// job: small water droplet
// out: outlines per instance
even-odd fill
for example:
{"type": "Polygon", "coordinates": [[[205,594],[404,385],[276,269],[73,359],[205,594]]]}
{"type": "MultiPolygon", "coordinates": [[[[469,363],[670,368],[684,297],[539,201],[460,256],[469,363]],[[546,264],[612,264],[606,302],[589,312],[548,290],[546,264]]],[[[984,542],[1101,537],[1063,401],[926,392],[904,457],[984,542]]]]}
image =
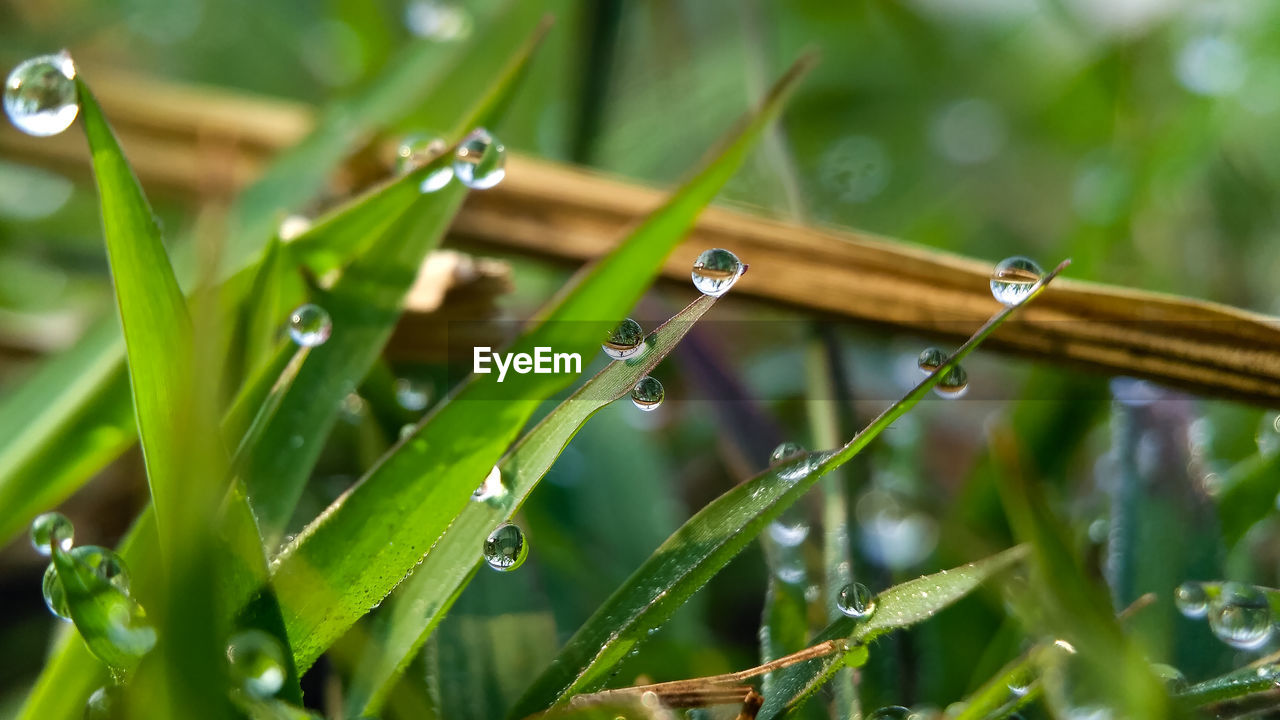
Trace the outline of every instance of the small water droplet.
{"type": "Polygon", "coordinates": [[[786,441],[781,443],[771,452],[769,461],[771,466],[776,466],[792,459],[806,452],[804,447],[798,443],[786,441]]]}
{"type": "Polygon", "coordinates": [[[405,409],[412,412],[420,412],[428,406],[431,395],[431,385],[427,382],[409,378],[398,378],[394,384],[394,391],[397,402],[405,409]]]}
{"type": "Polygon", "coordinates": [[[724,249],[716,248],[703,251],[695,260],[692,271],[692,279],[696,288],[705,295],[719,297],[726,293],[745,272],[747,268],[734,253],[724,249]]]}
{"type": "Polygon", "coordinates": [[[661,383],[650,375],[636,383],[631,392],[631,398],[634,405],[642,411],[651,411],[657,409],[664,400],[664,389],[661,383]]]}
{"type": "Polygon", "coordinates": [[[321,345],[329,339],[332,331],[332,323],[328,312],[318,305],[307,303],[296,308],[290,315],[288,326],[288,331],[291,338],[296,344],[302,347],[315,347],[321,345]]]}
{"type": "Polygon", "coordinates": [[[473,492],[472,497],[473,500],[484,502],[503,497],[508,492],[502,481],[501,470],[496,464],[488,474],[480,486],[473,492]]]}
{"type": "Polygon", "coordinates": [[[1019,698],[1025,696],[1030,690],[1032,684],[1036,678],[1035,673],[1029,668],[1024,667],[1014,674],[1006,684],[1011,694],[1019,698]]]}
{"type": "Polygon", "coordinates": [[[130,589],[130,579],[123,560],[116,552],[108,548],[92,545],[86,545],[75,548],[70,552],[71,556],[85,565],[124,594],[128,594],[130,589]]]}
{"type": "Polygon", "coordinates": [[[1270,606],[1264,593],[1253,586],[1235,582],[1223,583],[1219,595],[1212,600],[1207,614],[1210,628],[1219,639],[1235,648],[1243,650],[1255,650],[1264,645],[1272,635],[1272,618],[1270,606]]]}
{"type": "Polygon", "coordinates": [[[642,693],[641,696],[641,704],[645,707],[649,709],[655,710],[661,707],[661,702],[656,692],[650,690],[642,693]]]}
{"type": "Polygon", "coordinates": [[[35,57],[18,64],[7,77],[3,98],[5,110],[13,124],[24,133],[38,137],[45,137],[59,134],[68,128],[76,118],[79,108],[75,81],[76,69],[70,55],[64,51],[59,53],[35,57]]]}
{"type": "Polygon", "coordinates": [[[396,173],[402,176],[424,167],[427,168],[419,185],[419,191],[424,194],[433,193],[447,186],[454,176],[454,170],[449,158],[443,156],[448,147],[444,139],[424,134],[412,134],[403,139],[396,152],[396,173]]]}
{"type": "Polygon", "coordinates": [[[403,440],[412,436],[416,428],[416,426],[412,423],[408,423],[403,425],[402,425],[399,431],[399,439],[403,440]]]}
{"type": "Polygon", "coordinates": [[[849,617],[859,619],[868,617],[874,612],[876,605],[875,598],[865,585],[858,583],[851,583],[844,586],[839,592],[836,599],[836,605],[840,612],[849,617]]]}
{"type": "Polygon", "coordinates": [[[927,347],[919,355],[917,359],[917,366],[923,374],[928,375],[937,370],[940,366],[946,362],[947,356],[943,351],[935,347],[927,347]]]}
{"type": "Polygon", "coordinates": [[[528,554],[528,544],[522,530],[517,526],[511,523],[505,523],[497,528],[486,538],[483,549],[485,559],[489,566],[495,570],[507,572],[517,569],[525,560],[528,554]]]}
{"type": "Polygon", "coordinates": [[[417,36],[441,42],[447,42],[463,39],[470,34],[472,26],[471,16],[465,9],[457,5],[439,0],[414,0],[405,7],[405,23],[410,32],[417,36]]]}
{"type": "Polygon", "coordinates": [[[452,167],[454,173],[461,183],[472,189],[481,190],[495,187],[505,176],[505,164],[506,152],[505,147],[484,128],[476,128],[457,147],[452,167]]]}
{"type": "Polygon", "coordinates": [[[1174,593],[1175,604],[1180,613],[1189,619],[1203,618],[1207,613],[1209,608],[1209,598],[1202,584],[1197,582],[1185,582],[1178,586],[1174,593]]]}
{"type": "Polygon", "coordinates": [[[967,373],[960,365],[953,365],[942,374],[938,382],[934,387],[934,391],[938,396],[951,399],[962,397],[968,391],[968,382],[967,373]]]}
{"type": "Polygon", "coordinates": [[[300,215],[288,215],[281,222],[280,226],[277,230],[277,234],[280,240],[286,242],[292,241],[310,229],[312,224],[308,218],[300,215]]]}
{"type": "Polygon", "coordinates": [[[801,521],[786,523],[780,520],[775,520],[769,524],[769,536],[779,545],[786,547],[797,547],[807,538],[810,529],[808,525],[801,521]]]}
{"type": "Polygon", "coordinates": [[[55,566],[51,563],[47,568],[44,574],[42,584],[42,593],[46,606],[55,617],[66,622],[71,622],[71,617],[64,589],[55,566]]]}
{"type": "Polygon", "coordinates": [[[1030,295],[1042,279],[1043,271],[1034,261],[1022,256],[1014,256],[1005,259],[996,265],[990,279],[990,289],[995,299],[1003,305],[1011,307],[1018,305],[1030,295]]]}
{"type": "Polygon", "coordinates": [[[1167,689],[1171,692],[1178,692],[1186,688],[1188,684],[1185,675],[1177,668],[1171,665],[1160,663],[1154,663],[1150,666],[1153,672],[1164,684],[1167,689]]]}
{"type": "Polygon", "coordinates": [[[71,550],[74,534],[74,528],[70,520],[63,514],[56,512],[47,512],[36,517],[32,522],[30,528],[31,542],[36,551],[45,556],[52,555],[52,547],[55,542],[61,550],[66,551],[71,550]]]}
{"type": "Polygon", "coordinates": [[[637,356],[646,349],[644,332],[639,323],[632,319],[626,318],[614,328],[602,348],[608,357],[614,360],[625,360],[637,356]]]}
{"type": "Polygon", "coordinates": [[[117,685],[108,685],[96,689],[90,696],[86,704],[83,716],[85,720],[117,720],[123,717],[123,688],[117,685]]]}
{"type": "Polygon", "coordinates": [[[284,652],[279,642],[271,635],[260,630],[248,630],[236,634],[231,638],[226,651],[232,681],[251,697],[266,699],[274,696],[283,686],[287,672],[284,652]]]}
{"type": "Polygon", "coordinates": [[[911,709],[903,706],[886,706],[875,711],[868,716],[867,720],[909,720],[913,717],[913,713],[911,709]]]}

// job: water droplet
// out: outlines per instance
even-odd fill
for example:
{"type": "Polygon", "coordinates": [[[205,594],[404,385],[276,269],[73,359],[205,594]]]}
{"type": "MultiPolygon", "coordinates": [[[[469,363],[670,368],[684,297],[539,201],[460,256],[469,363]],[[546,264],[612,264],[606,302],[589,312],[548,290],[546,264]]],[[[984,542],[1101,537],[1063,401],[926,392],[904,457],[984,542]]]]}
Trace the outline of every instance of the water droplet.
{"type": "Polygon", "coordinates": [[[454,170],[448,158],[443,156],[448,147],[444,140],[434,136],[422,134],[412,134],[403,139],[396,152],[396,173],[403,176],[424,167],[428,167],[419,186],[419,191],[424,194],[433,193],[447,186],[454,176],[454,170]]]}
{"type": "Polygon", "coordinates": [[[805,448],[798,443],[786,441],[774,448],[770,455],[770,466],[776,466],[805,453],[805,448]]]}
{"type": "Polygon", "coordinates": [[[20,130],[32,136],[43,137],[55,135],[67,129],[77,116],[79,108],[75,81],[76,69],[70,54],[63,52],[31,58],[17,65],[7,77],[4,93],[4,108],[12,123],[20,130]]]}
{"type": "Polygon", "coordinates": [[[614,328],[606,341],[602,346],[605,353],[613,360],[625,360],[637,356],[646,349],[644,332],[639,323],[632,319],[626,318],[614,328]]]}
{"type": "Polygon", "coordinates": [[[1212,600],[1207,614],[1210,628],[1219,639],[1235,648],[1243,650],[1253,650],[1265,645],[1272,633],[1272,618],[1270,606],[1265,594],[1255,587],[1241,583],[1229,582],[1223,584],[1219,595],[1212,600]]]}
{"type": "Polygon", "coordinates": [[[935,347],[929,347],[922,350],[917,359],[917,366],[923,374],[928,375],[937,370],[940,366],[946,362],[947,356],[943,351],[935,347]]]}
{"type": "Polygon", "coordinates": [[[476,128],[458,145],[452,167],[454,173],[461,183],[472,189],[482,190],[494,187],[505,177],[505,147],[484,128],[476,128]]]}
{"type": "Polygon", "coordinates": [[[472,25],[471,16],[460,6],[438,0],[414,0],[405,7],[405,23],[410,32],[417,36],[441,42],[460,40],[470,35],[472,25]]]}
{"type": "Polygon", "coordinates": [[[282,220],[277,232],[279,239],[285,242],[291,241],[309,230],[312,224],[308,218],[300,215],[288,215],[282,220]]]}
{"type": "Polygon", "coordinates": [[[990,279],[990,289],[995,299],[1003,305],[1011,307],[1016,306],[1028,297],[1040,282],[1044,271],[1033,261],[1023,256],[1014,256],[1005,259],[996,265],[990,279]]]}
{"type": "Polygon", "coordinates": [[[232,681],[250,696],[260,699],[272,698],[282,688],[287,673],[284,652],[279,642],[271,635],[260,630],[247,630],[232,636],[227,648],[227,657],[232,681]]]}
{"type": "Polygon", "coordinates": [[[775,520],[769,524],[769,536],[779,545],[786,547],[792,547],[799,546],[807,537],[809,533],[809,526],[801,521],[786,523],[780,520],[775,520]]]}
{"type": "Polygon", "coordinates": [[[1177,668],[1167,664],[1155,663],[1150,666],[1153,672],[1164,684],[1170,692],[1178,692],[1186,688],[1188,684],[1185,675],[1177,668]]]}
{"type": "Polygon", "coordinates": [[[399,431],[399,439],[403,440],[412,436],[417,427],[412,423],[408,423],[403,425],[402,425],[399,431]]]}
{"type": "Polygon", "coordinates": [[[945,371],[941,376],[938,382],[934,387],[935,394],[945,398],[955,399],[963,396],[968,390],[967,372],[960,365],[954,365],[945,371]]]}
{"type": "Polygon", "coordinates": [[[715,248],[703,251],[695,260],[692,270],[692,279],[696,288],[705,295],[719,297],[726,293],[745,272],[748,266],[744,265],[734,253],[724,249],[715,248]]]}
{"type": "Polygon", "coordinates": [[[502,497],[506,494],[507,490],[503,483],[500,468],[495,464],[480,486],[473,492],[472,499],[478,501],[484,502],[502,497]]]}
{"type": "Polygon", "coordinates": [[[52,546],[55,542],[61,550],[66,551],[72,547],[74,532],[74,528],[70,520],[63,514],[56,512],[48,512],[35,517],[30,527],[31,542],[36,551],[45,556],[52,555],[52,546]]]}
{"type": "Polygon", "coordinates": [[[876,605],[874,596],[865,586],[859,583],[851,583],[844,586],[839,592],[836,599],[836,605],[840,612],[849,617],[859,619],[868,617],[874,612],[876,605]]]}
{"type": "Polygon", "coordinates": [[[1030,668],[1024,667],[1014,674],[1008,681],[1007,686],[1011,694],[1019,698],[1025,696],[1030,690],[1032,684],[1036,678],[1035,674],[1030,668]]]}
{"type": "Polygon", "coordinates": [[[489,566],[495,570],[507,572],[517,569],[525,560],[528,554],[528,546],[523,531],[517,526],[507,522],[494,530],[486,539],[484,545],[484,557],[489,566]]]}
{"type": "Polygon", "coordinates": [[[657,379],[647,376],[636,383],[631,392],[631,398],[634,405],[642,411],[651,411],[657,409],[663,401],[665,393],[662,385],[657,379]]]}
{"type": "Polygon", "coordinates": [[[116,587],[120,592],[128,594],[130,587],[130,579],[122,558],[114,551],[108,548],[91,545],[77,547],[70,552],[71,556],[95,572],[100,577],[116,587]]]}
{"type": "Polygon", "coordinates": [[[396,400],[403,408],[412,412],[419,412],[425,409],[429,403],[431,394],[431,386],[428,382],[407,378],[398,378],[394,384],[394,389],[396,400]]]}
{"type": "Polygon", "coordinates": [[[62,621],[71,622],[71,617],[64,589],[55,566],[51,563],[44,573],[42,585],[42,594],[47,607],[54,616],[62,621]]]}
{"type": "Polygon", "coordinates": [[[909,720],[914,717],[911,709],[903,706],[887,706],[879,709],[869,715],[867,720],[909,720]]]}
{"type": "Polygon", "coordinates": [[[1203,617],[1207,614],[1209,607],[1209,598],[1202,584],[1197,582],[1187,582],[1180,585],[1175,589],[1174,598],[1176,607],[1185,617],[1194,619],[1203,617]]]}
{"type": "Polygon", "coordinates": [[[122,687],[115,685],[101,686],[91,694],[86,704],[83,716],[85,720],[116,720],[123,717],[123,708],[122,687]]]}
{"type": "Polygon", "coordinates": [[[300,306],[291,313],[288,326],[288,331],[291,338],[296,344],[302,347],[315,347],[321,345],[329,339],[332,331],[332,323],[328,312],[318,305],[309,303],[300,306]]]}

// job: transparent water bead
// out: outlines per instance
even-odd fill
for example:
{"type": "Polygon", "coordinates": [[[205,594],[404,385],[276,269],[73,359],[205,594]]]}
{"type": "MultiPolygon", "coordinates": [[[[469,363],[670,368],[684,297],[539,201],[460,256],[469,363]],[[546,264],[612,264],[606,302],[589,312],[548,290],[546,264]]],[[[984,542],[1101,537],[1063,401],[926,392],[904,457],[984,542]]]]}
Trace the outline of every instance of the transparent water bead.
{"type": "Polygon", "coordinates": [[[228,643],[227,656],[231,677],[234,683],[250,696],[260,699],[272,698],[282,687],[287,673],[284,652],[279,642],[268,633],[258,630],[249,630],[235,634],[228,643]]]}
{"type": "Polygon", "coordinates": [[[114,551],[108,548],[91,545],[75,547],[70,553],[71,556],[96,573],[99,577],[108,582],[121,592],[128,595],[130,587],[130,579],[122,558],[114,551]]]}
{"type": "Polygon", "coordinates": [[[64,589],[55,567],[51,562],[45,571],[42,582],[42,593],[45,604],[51,613],[60,620],[70,623],[71,617],[64,589]]]}
{"type": "Polygon", "coordinates": [[[656,379],[651,376],[647,376],[636,383],[631,392],[631,398],[634,405],[641,410],[646,412],[655,410],[662,404],[665,394],[662,384],[656,379]]]}
{"type": "Polygon", "coordinates": [[[122,699],[123,687],[116,685],[108,685],[99,688],[92,693],[86,703],[84,713],[84,720],[116,720],[123,716],[122,699]]]}
{"type": "Polygon", "coordinates": [[[1162,681],[1167,689],[1171,692],[1178,692],[1186,688],[1188,684],[1186,677],[1179,669],[1171,665],[1159,663],[1153,663],[1150,668],[1156,676],[1162,681]]]}
{"type": "Polygon", "coordinates": [[[448,146],[442,138],[423,134],[414,134],[406,137],[397,148],[396,159],[396,172],[400,175],[405,175],[427,165],[427,170],[419,186],[419,192],[426,194],[433,193],[447,186],[454,176],[454,170],[448,158],[442,157],[448,146]]]}
{"type": "Polygon", "coordinates": [[[74,528],[70,520],[63,514],[56,512],[48,512],[37,516],[32,522],[30,529],[31,543],[35,550],[42,555],[49,557],[52,553],[52,546],[56,543],[61,550],[66,551],[71,549],[74,535],[74,528]]]}
{"type": "Polygon", "coordinates": [[[805,453],[805,448],[798,443],[788,441],[784,441],[774,448],[770,455],[770,466],[776,466],[805,453]]]}
{"type": "Polygon", "coordinates": [[[705,295],[718,297],[728,292],[740,276],[746,272],[748,266],[742,263],[734,253],[724,249],[716,248],[703,251],[695,260],[692,270],[692,279],[696,288],[705,295]]]}
{"type": "Polygon", "coordinates": [[[1181,614],[1188,618],[1196,619],[1204,617],[1207,613],[1209,608],[1209,598],[1202,584],[1198,582],[1187,582],[1178,586],[1174,592],[1175,605],[1181,614]]]}
{"type": "Polygon", "coordinates": [[[481,485],[473,492],[472,499],[478,501],[484,502],[502,497],[506,494],[507,490],[503,483],[500,469],[496,464],[488,474],[481,485]]]}
{"type": "Polygon", "coordinates": [[[431,395],[431,385],[424,381],[408,378],[398,378],[394,384],[394,393],[398,404],[406,410],[413,412],[420,412],[428,406],[431,395]]]}
{"type": "Polygon", "coordinates": [[[77,117],[79,107],[75,82],[76,68],[69,53],[65,51],[56,54],[44,55],[29,59],[16,66],[7,77],[4,93],[4,108],[12,123],[21,131],[32,136],[43,137],[55,135],[67,129],[77,117]]]}
{"type": "Polygon", "coordinates": [[[1036,679],[1035,673],[1029,668],[1024,668],[1012,676],[1007,684],[1010,693],[1016,697],[1024,697],[1030,690],[1031,686],[1036,679]]]}
{"type": "Polygon", "coordinates": [[[1210,628],[1218,638],[1230,646],[1242,650],[1254,650],[1263,646],[1271,638],[1273,621],[1270,606],[1265,594],[1256,587],[1236,582],[1223,583],[1219,596],[1212,600],[1207,614],[1210,628]]]}
{"type": "Polygon", "coordinates": [[[457,147],[452,167],[454,175],[468,188],[481,190],[495,187],[505,176],[505,147],[484,128],[476,128],[457,147]]]}
{"type": "Polygon", "coordinates": [[[954,365],[943,374],[934,389],[935,393],[942,397],[954,399],[961,397],[967,392],[968,388],[967,372],[959,365],[954,365]]]}
{"type": "Polygon", "coordinates": [[[869,715],[866,720],[914,720],[916,716],[911,709],[903,706],[887,706],[879,709],[869,715]]]}
{"type": "Polygon", "coordinates": [[[842,614],[852,618],[859,619],[869,617],[875,610],[876,605],[874,597],[867,587],[859,583],[851,583],[844,586],[839,592],[836,599],[836,605],[842,614]]]}
{"type": "Polygon", "coordinates": [[[602,348],[608,357],[614,360],[625,360],[637,356],[646,349],[644,332],[640,324],[631,318],[626,318],[612,330],[607,340],[602,344],[602,348]]]}
{"type": "Polygon", "coordinates": [[[495,570],[507,572],[517,569],[525,560],[528,554],[528,546],[523,531],[517,526],[507,522],[494,530],[486,539],[484,545],[484,557],[489,566],[495,570]]]}
{"type": "Polygon", "coordinates": [[[309,303],[300,306],[291,313],[288,325],[288,331],[293,342],[302,347],[315,347],[321,345],[329,339],[332,331],[332,322],[328,312],[318,305],[309,303]]]}
{"type": "Polygon", "coordinates": [[[941,349],[934,347],[929,347],[922,350],[917,359],[917,366],[923,374],[928,375],[934,372],[947,361],[947,356],[941,349]]]}
{"type": "Polygon", "coordinates": [[[990,279],[990,288],[995,300],[1008,307],[1016,306],[1028,297],[1042,279],[1043,271],[1034,261],[1022,256],[1014,256],[1005,259],[996,265],[990,279]]]}

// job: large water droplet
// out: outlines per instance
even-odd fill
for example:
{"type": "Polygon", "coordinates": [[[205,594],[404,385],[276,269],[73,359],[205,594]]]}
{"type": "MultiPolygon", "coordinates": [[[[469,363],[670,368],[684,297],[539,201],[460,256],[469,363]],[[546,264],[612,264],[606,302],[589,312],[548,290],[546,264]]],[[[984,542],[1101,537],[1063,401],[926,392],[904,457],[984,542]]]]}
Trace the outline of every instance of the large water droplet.
{"type": "Polygon", "coordinates": [[[1234,582],[1223,583],[1219,596],[1211,601],[1208,613],[1209,627],[1219,639],[1235,648],[1243,650],[1253,650],[1265,645],[1272,633],[1272,614],[1266,595],[1254,586],[1234,582]]]}
{"type": "Polygon", "coordinates": [[[657,409],[663,401],[665,394],[662,384],[656,379],[650,376],[646,376],[636,383],[631,392],[631,398],[634,405],[642,411],[651,411],[657,409]]]}
{"type": "Polygon", "coordinates": [[[602,348],[609,357],[614,360],[625,360],[637,356],[645,350],[644,335],[643,329],[634,319],[626,318],[614,328],[602,348]]]}
{"type": "Polygon", "coordinates": [[[935,393],[941,397],[955,399],[963,396],[968,391],[968,382],[967,373],[960,365],[954,365],[943,373],[934,388],[935,393]]]}
{"type": "Polygon", "coordinates": [[[123,717],[123,688],[117,685],[108,685],[99,688],[91,694],[86,704],[83,716],[85,720],[117,720],[123,717]]]}
{"type": "Polygon", "coordinates": [[[868,716],[866,720],[911,720],[914,716],[913,711],[909,708],[902,706],[886,706],[875,711],[868,716]]]}
{"type": "Polygon", "coordinates": [[[692,270],[692,279],[695,286],[701,293],[714,297],[722,296],[732,287],[747,268],[734,253],[724,249],[715,248],[703,251],[695,260],[692,270]]]}
{"type": "Polygon", "coordinates": [[[76,68],[69,54],[64,52],[31,58],[17,65],[7,77],[4,93],[4,107],[12,123],[20,130],[32,136],[42,137],[55,135],[67,129],[77,116],[79,108],[75,80],[76,68]]]}
{"type": "Polygon", "coordinates": [[[227,657],[232,681],[250,696],[260,699],[266,699],[275,695],[282,688],[287,673],[283,649],[278,641],[269,634],[260,630],[248,630],[232,636],[227,649],[227,657]]]}
{"type": "Polygon", "coordinates": [[[72,547],[74,532],[74,528],[71,522],[66,516],[56,512],[48,512],[37,516],[32,522],[30,528],[31,542],[36,551],[45,556],[52,555],[52,546],[55,542],[61,550],[66,551],[72,547]]]}
{"type": "Polygon", "coordinates": [[[488,474],[481,485],[473,492],[472,499],[478,501],[484,502],[500,498],[506,494],[507,490],[503,483],[500,469],[496,464],[488,474]]]}
{"type": "Polygon", "coordinates": [[[455,175],[468,188],[481,190],[495,187],[505,176],[505,147],[484,128],[476,128],[458,145],[452,167],[455,175]]]}
{"type": "Polygon", "coordinates": [[[309,303],[300,306],[291,313],[288,325],[288,331],[291,338],[296,344],[302,347],[315,347],[321,345],[329,339],[332,331],[332,322],[328,312],[318,305],[309,303]]]}
{"type": "Polygon", "coordinates": [[[95,572],[100,577],[110,583],[123,593],[128,594],[130,586],[130,579],[122,558],[113,550],[103,547],[91,545],[77,547],[70,552],[71,556],[95,572]]]}
{"type": "Polygon", "coordinates": [[[42,593],[46,606],[55,617],[63,621],[70,622],[71,618],[64,589],[55,566],[51,563],[47,568],[44,574],[42,584],[42,593]]]}
{"type": "Polygon", "coordinates": [[[947,356],[943,351],[935,347],[928,347],[921,352],[917,359],[917,366],[923,374],[928,375],[935,371],[946,362],[947,356]]]}
{"type": "Polygon", "coordinates": [[[486,539],[484,545],[484,557],[490,567],[499,571],[512,571],[518,568],[525,560],[528,554],[528,546],[523,531],[517,526],[507,522],[494,530],[486,539]]]}
{"type": "Polygon", "coordinates": [[[771,466],[776,466],[805,453],[805,448],[798,443],[788,441],[784,441],[774,448],[770,455],[769,461],[771,466]]]}
{"type": "Polygon", "coordinates": [[[844,586],[839,592],[836,599],[836,605],[840,612],[849,617],[859,619],[868,617],[875,611],[876,603],[873,595],[865,586],[859,583],[851,583],[844,586]]]}
{"type": "Polygon", "coordinates": [[[1033,261],[1023,256],[1014,256],[1005,259],[996,265],[990,279],[990,288],[995,300],[1008,307],[1016,306],[1028,297],[1040,282],[1044,271],[1033,261]]]}
{"type": "Polygon", "coordinates": [[[1174,593],[1175,605],[1182,615],[1192,619],[1205,617],[1209,608],[1209,598],[1202,584],[1197,582],[1187,582],[1178,586],[1174,593]]]}
{"type": "Polygon", "coordinates": [[[425,409],[429,403],[431,395],[431,385],[427,382],[420,380],[408,378],[398,378],[394,384],[394,391],[397,402],[405,409],[411,412],[419,412],[425,409]]]}

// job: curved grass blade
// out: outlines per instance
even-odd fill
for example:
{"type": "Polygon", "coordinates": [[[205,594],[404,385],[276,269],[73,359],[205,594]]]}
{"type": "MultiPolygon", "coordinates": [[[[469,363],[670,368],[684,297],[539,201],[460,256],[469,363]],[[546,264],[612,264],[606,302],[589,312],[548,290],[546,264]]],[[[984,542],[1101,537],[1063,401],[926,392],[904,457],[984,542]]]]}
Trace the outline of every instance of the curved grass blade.
{"type": "MultiPolygon", "coordinates": [[[[818,481],[825,473],[845,463],[914,406],[939,382],[943,374],[962,360],[1023,305],[1017,305],[995,315],[934,372],[838,450],[823,453],[811,452],[763,473],[725,493],[698,512],[678,530],[579,629],[549,668],[536,680],[508,717],[521,717],[564,701],[571,695],[597,689],[604,683],[613,667],[724,566],[768,525],[818,481]]],[[[1064,263],[1047,275],[1022,304],[1036,299],[1068,263],[1064,263]]]]}
{"type": "Polygon", "coordinates": [[[863,621],[846,617],[835,621],[814,638],[814,644],[835,641],[843,650],[786,668],[776,679],[773,695],[766,695],[759,717],[764,720],[785,714],[789,717],[799,712],[807,700],[839,670],[847,665],[861,665],[868,654],[866,645],[879,636],[923,621],[967,595],[993,576],[1027,557],[1027,547],[1015,547],[980,561],[912,580],[890,588],[877,596],[875,612],[863,621]]]}
{"type": "MultiPolygon", "coordinates": [[[[354,487],[311,524],[276,559],[274,577],[300,667],[307,667],[319,653],[400,583],[464,507],[470,495],[497,462],[539,403],[571,382],[570,374],[519,374],[500,385],[492,374],[471,376],[450,401],[440,406],[354,487]]],[[[740,131],[730,137],[722,152],[670,199],[637,227],[626,241],[579,276],[512,350],[532,355],[537,347],[554,348],[556,352],[589,356],[657,274],[661,264],[737,167],[792,87],[813,62],[806,57],[783,78],[760,111],[748,116],[740,131]]]]}
{"type": "Polygon", "coordinates": [[[427,554],[423,562],[392,596],[388,613],[377,620],[374,639],[358,667],[347,695],[347,715],[376,715],[398,678],[450,608],[482,562],[476,551],[491,530],[512,517],[578,430],[599,409],[624,396],[669,353],[700,318],[714,305],[716,299],[703,295],[646,338],[647,350],[638,358],[610,363],[525,434],[498,464],[502,486],[501,495],[481,501],[469,502],[427,554]]]}

